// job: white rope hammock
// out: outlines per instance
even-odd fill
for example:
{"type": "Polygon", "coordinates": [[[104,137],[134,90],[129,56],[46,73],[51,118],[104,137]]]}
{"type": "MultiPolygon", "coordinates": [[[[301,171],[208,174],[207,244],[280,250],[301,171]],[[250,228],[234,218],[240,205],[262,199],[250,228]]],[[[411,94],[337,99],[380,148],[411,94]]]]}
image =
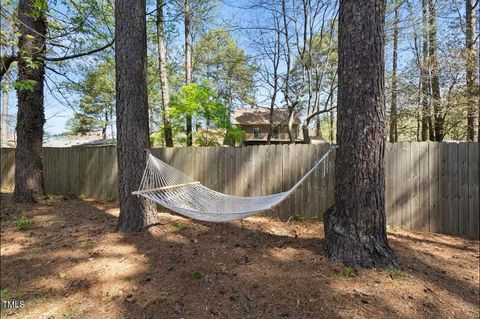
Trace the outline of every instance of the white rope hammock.
{"type": "Polygon", "coordinates": [[[194,219],[213,222],[227,222],[242,219],[272,208],[277,205],[295,191],[320,164],[324,163],[324,175],[328,165],[327,159],[332,149],[329,149],[316,163],[290,190],[272,195],[252,197],[235,196],[221,193],[204,186],[198,181],[160,160],[149,153],[144,173],[138,190],[131,194],[142,196],[159,204],[181,215],[194,219]]]}

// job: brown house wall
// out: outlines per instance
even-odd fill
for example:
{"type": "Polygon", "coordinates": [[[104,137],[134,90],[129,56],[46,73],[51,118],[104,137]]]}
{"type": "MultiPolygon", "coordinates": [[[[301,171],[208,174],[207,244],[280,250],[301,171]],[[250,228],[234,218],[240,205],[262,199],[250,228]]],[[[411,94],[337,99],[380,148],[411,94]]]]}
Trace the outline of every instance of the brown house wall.
{"type": "MultiPolygon", "coordinates": [[[[269,129],[269,125],[240,125],[240,127],[246,134],[245,138],[248,140],[249,139],[262,139],[267,140],[268,136],[269,129]],[[260,137],[255,138],[254,133],[254,129],[258,127],[259,129],[260,127],[260,137]]],[[[279,133],[277,138],[275,139],[289,139],[288,130],[288,129],[287,125],[282,125],[278,127],[279,133]]],[[[298,129],[298,125],[294,124],[293,126],[293,130],[295,135],[295,138],[297,138],[298,132],[297,127],[298,129]]]]}

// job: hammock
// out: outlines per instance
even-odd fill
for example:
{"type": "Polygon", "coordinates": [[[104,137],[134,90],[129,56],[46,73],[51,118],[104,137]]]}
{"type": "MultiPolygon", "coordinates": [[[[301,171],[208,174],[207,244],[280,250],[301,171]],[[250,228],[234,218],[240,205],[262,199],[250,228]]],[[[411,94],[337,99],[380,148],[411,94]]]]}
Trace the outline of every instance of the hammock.
{"type": "Polygon", "coordinates": [[[174,212],[193,219],[212,222],[227,222],[242,219],[272,208],[279,204],[297,189],[320,164],[324,163],[324,175],[328,165],[326,160],[333,149],[329,149],[303,177],[290,189],[284,192],[271,195],[252,197],[235,196],[221,193],[204,186],[198,181],[160,160],[149,153],[146,165],[140,185],[139,190],[131,193],[153,201],[174,212]]]}

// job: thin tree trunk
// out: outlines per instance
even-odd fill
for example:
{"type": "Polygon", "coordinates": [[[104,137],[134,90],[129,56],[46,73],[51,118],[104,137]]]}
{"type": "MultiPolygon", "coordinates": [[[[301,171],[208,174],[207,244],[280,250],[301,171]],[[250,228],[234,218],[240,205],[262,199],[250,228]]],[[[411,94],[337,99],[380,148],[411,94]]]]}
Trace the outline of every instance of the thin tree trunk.
{"type": "Polygon", "coordinates": [[[286,51],[285,55],[286,61],[286,72],[284,84],[284,94],[285,102],[289,111],[289,115],[287,124],[288,132],[290,143],[294,143],[296,137],[293,132],[294,112],[296,104],[292,103],[290,96],[290,84],[289,82],[291,74],[291,50],[288,25],[287,18],[286,4],[286,0],[282,0],[282,14],[284,29],[285,43],[286,51]]]}
{"type": "Polygon", "coordinates": [[[428,13],[427,0],[422,0],[422,55],[421,78],[422,106],[421,134],[421,140],[424,141],[430,140],[434,140],[434,134],[432,125],[430,125],[431,121],[431,112],[429,103],[430,91],[430,81],[428,59],[428,13]]]}
{"type": "Polygon", "coordinates": [[[476,102],[477,97],[475,93],[476,89],[475,84],[476,58],[477,58],[476,53],[474,40],[475,28],[475,13],[473,4],[473,0],[466,0],[466,52],[467,56],[466,67],[467,102],[468,103],[467,116],[467,141],[474,141],[475,135],[475,129],[476,105],[479,106],[476,102]]]}
{"type": "Polygon", "coordinates": [[[123,232],[136,232],[145,230],[153,221],[154,215],[150,209],[151,205],[141,198],[130,194],[139,187],[146,161],[146,149],[150,148],[147,89],[147,66],[146,61],[147,53],[146,30],[146,0],[135,1],[123,0],[115,0],[115,26],[116,40],[115,45],[116,79],[117,134],[118,138],[117,145],[118,168],[120,207],[120,213],[117,228],[123,232]]]}
{"type": "Polygon", "coordinates": [[[334,142],[334,115],[333,111],[334,110],[330,111],[329,125],[329,129],[330,135],[329,133],[330,143],[333,144],[334,142]]]}
{"type": "Polygon", "coordinates": [[[162,102],[162,114],[164,130],[164,135],[165,143],[166,147],[173,147],[173,137],[171,125],[168,115],[169,104],[170,100],[170,95],[167,70],[166,48],[165,44],[164,25],[164,12],[163,10],[164,4],[163,0],[157,0],[157,34],[159,57],[160,81],[161,92],[162,102]]]}
{"type": "MultiPolygon", "coordinates": [[[[192,58],[191,35],[191,13],[189,0],[185,0],[184,4],[185,24],[185,80],[185,84],[188,85],[192,83],[192,58]]],[[[192,131],[192,114],[186,114],[186,128],[187,146],[191,146],[193,144],[192,131]]]]}
{"type": "Polygon", "coordinates": [[[393,59],[392,76],[392,80],[391,87],[392,85],[391,100],[390,125],[390,142],[393,143],[398,141],[397,118],[397,67],[398,45],[398,36],[399,30],[398,26],[399,22],[399,4],[398,0],[395,0],[394,5],[395,6],[394,11],[393,34],[393,59]]]}
{"type": "Polygon", "coordinates": [[[270,102],[269,125],[270,123],[269,131],[267,137],[267,143],[271,145],[271,140],[273,135],[274,129],[274,120],[273,116],[278,92],[278,72],[280,61],[280,28],[278,18],[274,15],[275,30],[276,28],[275,39],[275,48],[273,56],[273,81],[272,90],[273,90],[270,102]]]}
{"type": "Polygon", "coordinates": [[[435,0],[428,0],[429,6],[429,61],[431,76],[432,93],[432,97],[434,113],[434,127],[435,141],[441,142],[444,137],[444,120],[441,102],[440,86],[437,61],[436,42],[436,17],[435,0]]]}
{"type": "Polygon", "coordinates": [[[339,77],[338,92],[337,142],[339,146],[336,157],[335,207],[326,212],[324,217],[325,227],[325,253],[330,259],[339,261],[351,266],[372,267],[377,266],[396,267],[396,259],[388,244],[386,233],[384,156],[385,146],[384,65],[384,36],[385,4],[383,0],[352,1],[341,0],[340,5],[338,44],[338,73],[339,77]]]}
{"type": "Polygon", "coordinates": [[[8,141],[8,128],[9,106],[9,92],[8,88],[3,88],[2,93],[2,102],[1,123],[0,125],[1,129],[1,145],[7,145],[8,141]]]}
{"type": "Polygon", "coordinates": [[[43,60],[45,53],[45,40],[47,28],[45,13],[46,8],[38,8],[36,1],[32,0],[20,0],[18,10],[20,36],[18,41],[19,53],[20,58],[18,62],[18,79],[21,84],[31,84],[31,89],[17,87],[18,102],[17,123],[17,145],[15,157],[15,187],[12,199],[17,202],[35,202],[38,196],[44,196],[44,186],[42,156],[42,149],[45,118],[44,109],[44,92],[45,65],[43,60]]]}

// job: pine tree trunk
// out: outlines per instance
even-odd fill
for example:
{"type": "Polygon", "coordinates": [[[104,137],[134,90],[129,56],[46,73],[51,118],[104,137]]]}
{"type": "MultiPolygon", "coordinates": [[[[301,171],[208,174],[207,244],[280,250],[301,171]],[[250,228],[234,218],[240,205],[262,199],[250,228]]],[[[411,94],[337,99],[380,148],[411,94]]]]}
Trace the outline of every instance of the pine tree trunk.
{"type": "Polygon", "coordinates": [[[384,38],[385,2],[381,0],[355,1],[341,0],[339,17],[338,84],[338,103],[337,142],[339,146],[336,157],[335,207],[327,212],[324,217],[325,229],[325,253],[330,259],[339,261],[351,266],[371,267],[375,266],[396,267],[396,259],[388,244],[386,233],[384,162],[385,140],[384,71],[384,38]]]}
{"type": "Polygon", "coordinates": [[[163,0],[157,0],[157,34],[159,57],[160,81],[161,92],[162,102],[162,114],[164,130],[165,147],[173,147],[173,137],[171,125],[170,121],[168,117],[168,113],[170,98],[169,84],[168,81],[167,66],[166,51],[164,29],[164,15],[163,10],[164,4],[163,0]]]}
{"type": "Polygon", "coordinates": [[[430,91],[430,80],[428,60],[428,17],[428,13],[427,0],[422,0],[422,58],[421,77],[422,109],[421,132],[421,140],[424,141],[430,140],[434,140],[434,134],[432,125],[430,125],[431,119],[431,112],[429,103],[430,91]]]}
{"type": "Polygon", "coordinates": [[[7,145],[8,141],[8,128],[9,106],[9,92],[7,88],[3,88],[2,91],[2,106],[0,130],[1,130],[1,146],[7,145]]]}
{"type": "MultiPolygon", "coordinates": [[[[191,32],[191,12],[189,0],[185,0],[184,4],[185,24],[185,80],[185,84],[188,85],[192,83],[192,57],[191,32]]],[[[187,146],[191,146],[193,144],[192,129],[192,118],[191,114],[186,114],[186,128],[187,146]]]]}
{"type": "Polygon", "coordinates": [[[17,144],[15,156],[15,187],[12,199],[17,202],[35,202],[38,196],[44,196],[44,186],[42,156],[42,149],[45,118],[44,111],[44,89],[45,67],[43,59],[45,54],[45,39],[47,28],[44,8],[38,8],[36,0],[20,0],[18,8],[19,27],[20,35],[18,42],[19,51],[18,68],[18,81],[23,85],[32,85],[31,89],[22,87],[17,88],[18,105],[17,120],[17,144]]]}
{"type": "Polygon", "coordinates": [[[116,74],[116,84],[117,150],[120,204],[120,214],[117,228],[123,232],[135,232],[145,230],[153,221],[154,216],[150,208],[150,204],[139,197],[130,194],[139,187],[146,161],[146,151],[150,146],[149,137],[147,87],[147,69],[146,59],[147,55],[146,36],[146,1],[115,0],[115,31],[116,35],[115,48],[116,74]]]}
{"type": "Polygon", "coordinates": [[[398,45],[398,35],[399,31],[398,26],[399,21],[398,14],[398,9],[399,5],[398,0],[395,0],[394,4],[395,8],[394,10],[393,35],[393,40],[392,77],[392,86],[391,101],[390,124],[390,142],[392,143],[397,142],[398,138],[397,119],[397,67],[398,45]]]}
{"type": "Polygon", "coordinates": [[[474,40],[475,28],[475,13],[473,5],[473,0],[466,0],[466,52],[467,56],[466,67],[467,102],[468,103],[467,116],[467,141],[474,141],[475,135],[475,122],[477,101],[475,83],[476,59],[477,58],[476,53],[474,40]]]}
{"type": "Polygon", "coordinates": [[[429,62],[431,77],[432,94],[432,98],[434,113],[434,127],[435,141],[441,142],[444,138],[444,119],[441,102],[440,86],[437,61],[436,42],[436,17],[435,0],[428,0],[429,8],[429,62]]]}

